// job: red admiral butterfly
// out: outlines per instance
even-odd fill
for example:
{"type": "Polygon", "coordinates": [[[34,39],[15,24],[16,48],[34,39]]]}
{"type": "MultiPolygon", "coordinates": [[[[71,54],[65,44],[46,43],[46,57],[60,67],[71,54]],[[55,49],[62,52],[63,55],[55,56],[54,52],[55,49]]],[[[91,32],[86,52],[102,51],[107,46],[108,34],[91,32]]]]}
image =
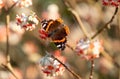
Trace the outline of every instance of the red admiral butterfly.
{"type": "Polygon", "coordinates": [[[53,20],[52,19],[48,20],[44,20],[41,22],[42,28],[43,29],[39,32],[45,34],[40,36],[41,37],[45,39],[47,37],[51,38],[52,39],[52,43],[53,41],[54,43],[59,49],[64,50],[65,48],[65,43],[67,42],[67,38],[65,37],[69,34],[69,30],[68,26],[64,25],[62,20],[60,19],[53,20]]]}

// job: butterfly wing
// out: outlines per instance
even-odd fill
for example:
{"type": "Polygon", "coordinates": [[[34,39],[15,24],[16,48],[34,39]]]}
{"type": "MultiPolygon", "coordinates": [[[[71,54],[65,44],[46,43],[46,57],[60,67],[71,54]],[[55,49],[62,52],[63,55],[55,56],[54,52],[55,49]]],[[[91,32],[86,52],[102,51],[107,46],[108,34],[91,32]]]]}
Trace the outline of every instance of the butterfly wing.
{"type": "Polygon", "coordinates": [[[66,27],[68,26],[63,26],[63,28],[61,28],[54,32],[51,36],[51,38],[54,43],[59,49],[64,50],[65,49],[65,45],[67,41],[66,35],[67,37],[68,33],[68,30],[70,30],[66,27]]]}

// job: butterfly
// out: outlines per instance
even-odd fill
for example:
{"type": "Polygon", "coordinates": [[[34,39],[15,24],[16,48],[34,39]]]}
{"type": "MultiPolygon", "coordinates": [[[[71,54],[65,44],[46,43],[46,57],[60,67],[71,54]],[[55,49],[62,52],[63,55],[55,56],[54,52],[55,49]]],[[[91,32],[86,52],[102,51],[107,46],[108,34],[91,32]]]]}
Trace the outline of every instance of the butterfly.
{"type": "Polygon", "coordinates": [[[57,47],[58,48],[61,50],[64,50],[65,49],[65,45],[67,41],[66,35],[67,37],[69,33],[70,33],[69,28],[68,26],[63,24],[63,20],[62,19],[58,19],[54,20],[50,19],[51,20],[44,20],[41,22],[42,30],[40,33],[44,33],[44,36],[41,36],[45,38],[46,37],[51,38],[52,41],[57,47]]]}

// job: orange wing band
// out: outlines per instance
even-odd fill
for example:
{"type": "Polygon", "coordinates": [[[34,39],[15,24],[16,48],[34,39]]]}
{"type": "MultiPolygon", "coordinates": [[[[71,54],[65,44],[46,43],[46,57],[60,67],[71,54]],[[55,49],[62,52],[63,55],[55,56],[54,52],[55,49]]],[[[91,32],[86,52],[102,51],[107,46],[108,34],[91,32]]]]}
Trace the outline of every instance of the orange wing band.
{"type": "Polygon", "coordinates": [[[54,40],[52,41],[56,43],[57,42],[63,42],[67,39],[65,38],[64,38],[60,40],[54,40]]]}

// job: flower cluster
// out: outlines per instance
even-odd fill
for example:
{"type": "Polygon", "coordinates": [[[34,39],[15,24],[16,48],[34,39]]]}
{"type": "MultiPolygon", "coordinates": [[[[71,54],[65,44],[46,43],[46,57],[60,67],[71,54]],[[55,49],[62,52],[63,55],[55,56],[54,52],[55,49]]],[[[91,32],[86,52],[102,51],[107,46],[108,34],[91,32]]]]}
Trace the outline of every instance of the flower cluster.
{"type": "Polygon", "coordinates": [[[32,5],[32,0],[19,0],[21,1],[15,0],[13,0],[13,2],[17,2],[18,1],[17,5],[17,6],[22,7],[28,7],[32,5]]]}
{"type": "Polygon", "coordinates": [[[32,15],[26,16],[23,12],[21,15],[17,15],[16,17],[17,25],[22,26],[20,27],[26,29],[24,30],[28,30],[32,31],[34,28],[35,30],[36,24],[37,26],[39,22],[37,18],[36,17],[35,13],[31,14],[32,15]]]}
{"type": "Polygon", "coordinates": [[[53,58],[52,58],[50,54],[48,54],[40,60],[40,65],[41,63],[43,73],[44,73],[48,76],[55,76],[63,73],[64,69],[65,68],[61,65],[63,64],[61,64],[56,60],[53,58]]]}
{"type": "Polygon", "coordinates": [[[2,0],[0,0],[0,8],[1,10],[3,6],[4,8],[4,4],[2,0]]]}
{"type": "Polygon", "coordinates": [[[98,58],[100,53],[103,49],[102,44],[102,42],[98,40],[90,42],[88,39],[83,39],[79,41],[75,49],[78,55],[82,56],[81,57],[86,59],[89,60],[96,58],[98,58]]]}
{"type": "Polygon", "coordinates": [[[120,5],[120,0],[102,0],[103,5],[107,5],[105,6],[109,5],[116,6],[116,7],[120,5]]]}

